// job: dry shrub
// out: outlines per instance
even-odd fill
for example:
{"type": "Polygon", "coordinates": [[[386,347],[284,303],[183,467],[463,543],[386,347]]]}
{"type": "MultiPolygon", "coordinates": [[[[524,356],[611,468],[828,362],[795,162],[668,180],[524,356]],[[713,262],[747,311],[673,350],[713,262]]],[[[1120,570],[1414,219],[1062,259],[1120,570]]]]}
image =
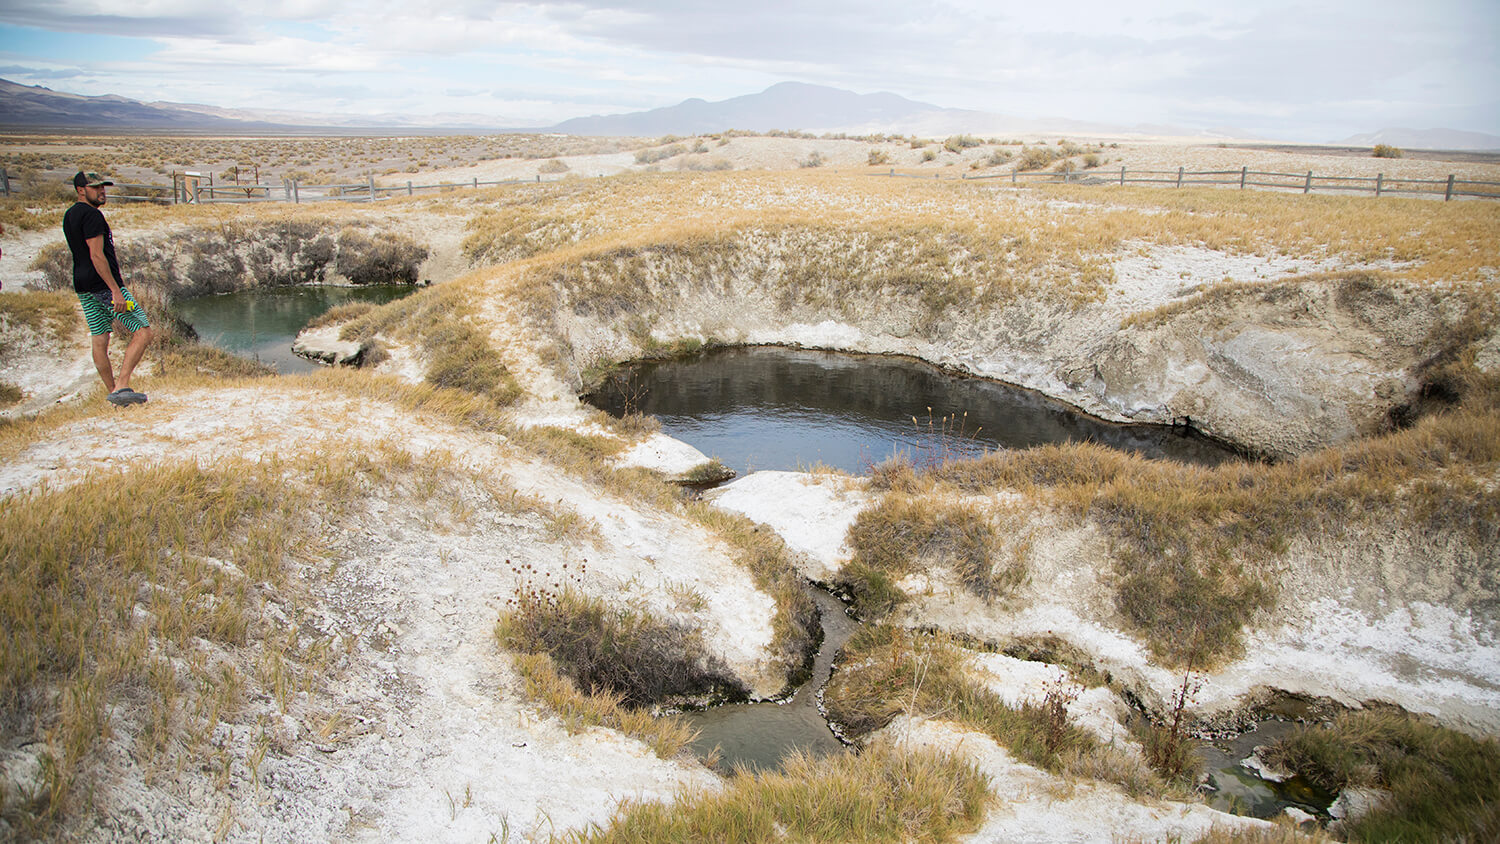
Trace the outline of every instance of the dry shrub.
{"type": "Polygon", "coordinates": [[[527,570],[516,569],[525,577],[497,628],[497,635],[507,647],[523,653],[548,654],[561,672],[581,690],[617,696],[621,706],[639,709],[671,701],[709,697],[715,699],[742,699],[749,693],[719,657],[708,652],[698,632],[680,624],[660,620],[643,611],[625,607],[610,607],[599,599],[584,595],[570,588],[532,584],[527,570]]]}
{"type": "Polygon", "coordinates": [[[37,255],[28,266],[28,270],[41,272],[43,290],[73,290],[72,272],[73,264],[72,255],[65,241],[60,240],[42,246],[37,255]]]}
{"type": "Polygon", "coordinates": [[[279,286],[320,283],[325,281],[328,267],[333,263],[336,251],[331,224],[308,220],[287,219],[264,224],[255,231],[248,257],[248,266],[255,283],[262,286],[279,286]]]}
{"type": "Polygon", "coordinates": [[[335,270],[355,284],[413,284],[417,282],[419,265],[429,256],[429,250],[401,233],[384,232],[375,238],[354,229],[346,229],[338,235],[335,270]]]}

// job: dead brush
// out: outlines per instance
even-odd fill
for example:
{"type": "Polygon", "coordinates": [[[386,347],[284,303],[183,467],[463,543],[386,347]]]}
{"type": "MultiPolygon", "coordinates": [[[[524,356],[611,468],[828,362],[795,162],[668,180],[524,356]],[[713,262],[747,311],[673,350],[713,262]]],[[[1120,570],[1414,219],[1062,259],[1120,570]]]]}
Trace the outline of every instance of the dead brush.
{"type": "Polygon", "coordinates": [[[577,590],[585,568],[547,581],[531,563],[510,566],[520,580],[497,627],[497,636],[506,647],[522,653],[547,654],[580,690],[618,696],[620,705],[635,709],[649,708],[669,701],[702,697],[740,699],[748,693],[720,658],[708,652],[699,634],[683,625],[662,621],[643,611],[625,607],[612,607],[577,590]]]}
{"type": "Polygon", "coordinates": [[[1184,711],[1191,704],[1202,685],[1202,680],[1190,669],[1184,673],[1182,684],[1173,693],[1170,704],[1170,720],[1165,723],[1150,722],[1141,728],[1141,739],[1148,763],[1168,781],[1186,785],[1195,783],[1202,769],[1202,762],[1194,751],[1195,743],[1188,734],[1188,725],[1184,717],[1184,711]]]}

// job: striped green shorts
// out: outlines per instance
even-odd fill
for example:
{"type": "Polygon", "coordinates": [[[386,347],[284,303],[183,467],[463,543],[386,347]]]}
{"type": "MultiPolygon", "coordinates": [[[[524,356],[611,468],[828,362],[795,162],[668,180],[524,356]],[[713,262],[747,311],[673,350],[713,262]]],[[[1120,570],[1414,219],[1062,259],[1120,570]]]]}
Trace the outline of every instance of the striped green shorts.
{"type": "MultiPolygon", "coordinates": [[[[138,305],[132,309],[117,314],[113,309],[111,292],[107,290],[98,292],[77,293],[91,337],[111,333],[113,321],[118,320],[128,333],[133,333],[141,328],[149,326],[149,320],[143,308],[138,305]]],[[[121,291],[126,302],[136,302],[129,290],[122,286],[121,291]]]]}

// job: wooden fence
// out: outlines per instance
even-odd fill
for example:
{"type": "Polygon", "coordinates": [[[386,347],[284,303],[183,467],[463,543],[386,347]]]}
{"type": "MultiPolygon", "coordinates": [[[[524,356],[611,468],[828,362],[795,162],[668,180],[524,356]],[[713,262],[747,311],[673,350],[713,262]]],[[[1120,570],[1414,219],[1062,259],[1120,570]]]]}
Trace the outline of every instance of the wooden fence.
{"type": "MultiPolygon", "coordinates": [[[[265,202],[374,201],[382,196],[399,195],[414,195],[418,192],[449,191],[458,189],[539,182],[544,178],[493,181],[479,181],[477,177],[465,182],[418,185],[408,180],[404,186],[377,185],[373,177],[362,183],[302,185],[297,180],[284,180],[280,183],[256,184],[247,183],[215,184],[211,178],[191,178],[184,174],[174,172],[171,184],[134,184],[116,181],[108,197],[114,202],[154,202],[164,204],[205,204],[265,202]]],[[[12,178],[0,167],[0,196],[10,196],[12,178]]]]}
{"type": "MultiPolygon", "coordinates": [[[[1441,197],[1447,202],[1457,198],[1500,199],[1500,182],[1459,179],[1453,174],[1441,180],[1388,177],[1381,173],[1374,177],[1319,176],[1314,173],[1281,173],[1249,170],[1189,171],[1180,166],[1176,171],[1128,170],[1122,165],[1117,173],[1094,168],[976,175],[960,174],[963,180],[1000,180],[1098,185],[1211,186],[1313,192],[1346,192],[1441,197]]],[[[374,201],[383,196],[527,183],[532,179],[481,181],[476,177],[466,182],[417,185],[409,180],[404,186],[377,185],[373,176],[361,183],[304,185],[294,179],[275,184],[214,184],[211,178],[205,180],[174,173],[171,185],[117,183],[110,196],[112,201],[207,204],[261,202],[374,201]]],[[[897,178],[942,179],[943,173],[928,175],[890,171],[873,175],[897,178]]],[[[11,196],[10,176],[0,167],[0,195],[11,196]]],[[[544,181],[539,173],[533,181],[544,181]]]]}
{"type": "MultiPolygon", "coordinates": [[[[1092,185],[1117,185],[1142,184],[1177,187],[1201,185],[1290,190],[1304,193],[1336,191],[1373,193],[1377,197],[1387,194],[1400,194],[1422,196],[1442,196],[1445,201],[1464,197],[1500,200],[1500,182],[1459,179],[1451,174],[1440,180],[1391,177],[1379,173],[1374,177],[1318,176],[1312,170],[1305,173],[1280,173],[1242,169],[1223,171],[1188,171],[1180,166],[1176,171],[1128,170],[1122,165],[1117,173],[1098,169],[1019,172],[971,176],[963,173],[960,178],[966,180],[1007,179],[1015,184],[1021,180],[1092,185]]],[[[927,178],[921,175],[898,173],[892,168],[886,175],[893,177],[927,178]]]]}

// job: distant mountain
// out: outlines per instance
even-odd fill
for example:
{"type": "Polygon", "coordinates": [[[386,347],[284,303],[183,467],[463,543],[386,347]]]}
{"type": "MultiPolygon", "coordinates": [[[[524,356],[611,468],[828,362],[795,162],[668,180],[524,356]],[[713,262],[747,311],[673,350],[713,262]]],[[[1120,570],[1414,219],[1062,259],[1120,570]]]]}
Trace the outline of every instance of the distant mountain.
{"type": "Polygon", "coordinates": [[[131,131],[234,132],[310,132],[318,130],[371,131],[382,129],[453,129],[496,130],[496,121],[481,115],[428,115],[414,118],[406,115],[357,116],[277,110],[235,109],[204,105],[163,102],[146,103],[115,95],[88,96],[56,91],[40,86],[25,86],[0,78],[0,127],[35,129],[77,129],[131,131]]]}
{"type": "Polygon", "coordinates": [[[550,131],[577,135],[640,136],[705,134],[734,129],[753,131],[786,130],[819,131],[862,126],[883,127],[894,125],[920,115],[943,111],[936,106],[913,101],[892,93],[860,94],[829,87],[793,82],[776,84],[762,92],[714,102],[693,98],[674,106],[626,114],[592,116],[568,120],[551,127],[550,131]]]}
{"type": "Polygon", "coordinates": [[[0,79],[0,128],[192,132],[261,132],[281,134],[471,131],[552,132],[580,135],[646,137],[705,134],[734,129],[762,132],[777,130],[864,135],[877,133],[939,137],[962,133],[994,137],[1052,136],[1091,137],[1170,136],[1218,140],[1249,137],[1234,130],[1194,131],[1163,125],[1122,126],[1061,118],[1026,119],[974,110],[945,108],[889,93],[860,94],[841,89],[796,82],[779,83],[759,93],[713,102],[692,98],[673,106],[633,113],[576,118],[548,127],[507,128],[501,119],[473,114],[411,115],[355,115],[158,102],[146,103],[114,95],[90,96],[59,92],[40,86],[26,86],[0,79]]]}
{"type": "MultiPolygon", "coordinates": [[[[551,126],[547,131],[579,135],[624,136],[695,135],[738,129],[750,131],[795,130],[819,134],[908,134],[929,137],[966,133],[994,136],[1057,134],[1118,136],[1143,135],[1220,138],[1229,137],[1218,130],[1199,132],[1168,126],[1125,126],[1059,118],[1030,119],[973,110],[946,108],[913,100],[891,93],[859,94],[841,89],[796,82],[776,84],[762,92],[714,102],[693,98],[674,106],[633,113],[576,118],[551,126]]],[[[1247,138],[1242,132],[1233,137],[1247,138]]]]}
{"type": "Polygon", "coordinates": [[[148,104],[115,95],[88,96],[54,91],[40,86],[26,86],[0,79],[0,125],[13,128],[81,128],[107,130],[162,130],[195,131],[260,128],[268,124],[207,115],[167,104],[148,104]]]}
{"type": "Polygon", "coordinates": [[[1438,128],[1421,130],[1405,128],[1385,128],[1372,133],[1354,135],[1336,143],[1352,146],[1373,146],[1377,144],[1386,144],[1400,148],[1469,151],[1500,152],[1500,136],[1478,132],[1438,128]]]}

